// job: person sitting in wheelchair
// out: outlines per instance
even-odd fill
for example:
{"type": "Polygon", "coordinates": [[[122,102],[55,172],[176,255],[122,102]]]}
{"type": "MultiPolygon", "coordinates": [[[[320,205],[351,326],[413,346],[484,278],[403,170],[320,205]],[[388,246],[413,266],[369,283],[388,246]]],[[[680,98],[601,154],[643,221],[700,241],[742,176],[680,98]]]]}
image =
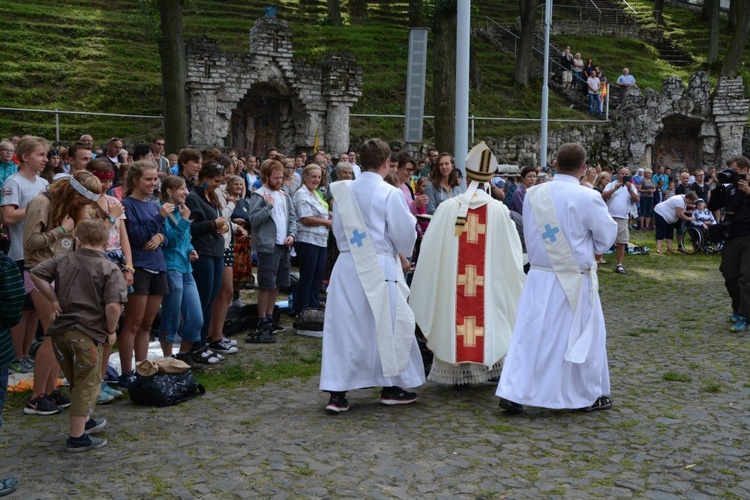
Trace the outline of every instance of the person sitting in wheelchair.
{"type": "Polygon", "coordinates": [[[716,221],[712,213],[708,210],[706,202],[702,198],[698,198],[695,203],[695,208],[692,213],[695,220],[689,223],[693,226],[701,228],[703,230],[704,236],[707,236],[707,231],[710,226],[716,224],[716,221]]]}

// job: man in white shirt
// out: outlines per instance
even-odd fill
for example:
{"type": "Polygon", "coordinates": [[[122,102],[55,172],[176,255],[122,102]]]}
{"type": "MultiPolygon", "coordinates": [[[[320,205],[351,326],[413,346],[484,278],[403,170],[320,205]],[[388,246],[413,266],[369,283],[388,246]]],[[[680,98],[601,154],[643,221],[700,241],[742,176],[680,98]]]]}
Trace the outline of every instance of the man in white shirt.
{"type": "Polygon", "coordinates": [[[628,90],[628,88],[636,83],[635,78],[629,74],[629,68],[623,68],[623,74],[618,77],[617,83],[619,87],[620,95],[620,101],[622,105],[625,100],[628,90]]]}
{"type": "Polygon", "coordinates": [[[625,252],[629,241],[629,218],[634,204],[638,203],[639,197],[636,187],[631,182],[629,167],[623,166],[618,169],[616,180],[611,182],[607,185],[602,193],[602,197],[607,203],[610,216],[614,219],[618,227],[616,243],[616,252],[617,266],[615,271],[620,274],[626,274],[623,264],[625,252]]]}
{"type": "Polygon", "coordinates": [[[589,103],[589,111],[591,116],[601,116],[599,90],[601,83],[596,72],[592,72],[587,80],[589,103]]]}

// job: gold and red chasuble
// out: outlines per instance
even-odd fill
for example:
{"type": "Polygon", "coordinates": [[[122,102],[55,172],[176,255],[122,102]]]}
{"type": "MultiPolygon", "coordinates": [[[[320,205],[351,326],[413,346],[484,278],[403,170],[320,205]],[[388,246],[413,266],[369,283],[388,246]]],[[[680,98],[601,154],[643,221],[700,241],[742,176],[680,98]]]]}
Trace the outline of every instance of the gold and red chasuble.
{"type": "Polygon", "coordinates": [[[466,222],[459,237],[458,250],[458,272],[456,284],[456,363],[467,362],[484,363],[484,321],[485,317],[484,302],[485,285],[484,287],[487,214],[487,204],[477,208],[469,210],[466,218],[466,222]]]}

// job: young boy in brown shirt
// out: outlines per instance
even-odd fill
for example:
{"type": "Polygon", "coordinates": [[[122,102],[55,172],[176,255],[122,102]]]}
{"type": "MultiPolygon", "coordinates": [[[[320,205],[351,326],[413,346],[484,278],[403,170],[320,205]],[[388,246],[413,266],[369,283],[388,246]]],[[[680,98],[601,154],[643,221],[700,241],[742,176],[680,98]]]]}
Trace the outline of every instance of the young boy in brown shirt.
{"type": "Polygon", "coordinates": [[[107,440],[88,435],[103,429],[107,422],[105,418],[94,419],[90,415],[96,403],[101,386],[101,372],[103,343],[113,344],[116,339],[115,332],[122,308],[127,299],[125,281],[119,268],[108,260],[104,252],[108,241],[109,227],[102,219],[86,219],[77,226],[75,232],[78,246],[75,252],[61,254],[40,263],[31,270],[31,278],[38,289],[51,302],[53,309],[52,322],[46,334],[51,336],[55,355],[70,385],[71,404],[70,411],[70,435],[65,449],[73,453],[107,446],[107,440]]]}

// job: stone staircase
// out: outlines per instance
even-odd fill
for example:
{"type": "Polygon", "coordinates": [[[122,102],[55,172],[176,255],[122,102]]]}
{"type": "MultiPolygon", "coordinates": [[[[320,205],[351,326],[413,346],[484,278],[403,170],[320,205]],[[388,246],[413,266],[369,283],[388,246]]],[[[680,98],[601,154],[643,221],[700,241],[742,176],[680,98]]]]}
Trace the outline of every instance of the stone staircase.
{"type": "Polygon", "coordinates": [[[693,63],[693,59],[691,55],[677,46],[674,42],[662,36],[661,40],[656,41],[652,44],[658,51],[660,59],[664,60],[676,67],[683,67],[688,66],[693,63]]]}

